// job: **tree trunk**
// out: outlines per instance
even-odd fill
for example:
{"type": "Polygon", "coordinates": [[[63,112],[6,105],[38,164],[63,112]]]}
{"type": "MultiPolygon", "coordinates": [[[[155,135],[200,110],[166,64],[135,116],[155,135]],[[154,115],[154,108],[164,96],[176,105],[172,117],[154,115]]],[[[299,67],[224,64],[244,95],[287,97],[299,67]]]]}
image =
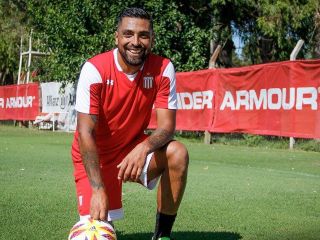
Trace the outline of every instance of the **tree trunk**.
{"type": "Polygon", "coordinates": [[[3,74],[4,76],[3,72],[0,72],[0,86],[4,85],[4,81],[3,74]]]}
{"type": "Polygon", "coordinates": [[[259,40],[259,44],[260,56],[262,63],[266,63],[271,62],[272,58],[273,44],[273,39],[264,37],[261,37],[259,40]]]}
{"type": "Polygon", "coordinates": [[[314,51],[314,56],[312,57],[319,58],[320,58],[320,10],[318,10],[315,16],[315,34],[314,38],[315,42],[314,51]]]}

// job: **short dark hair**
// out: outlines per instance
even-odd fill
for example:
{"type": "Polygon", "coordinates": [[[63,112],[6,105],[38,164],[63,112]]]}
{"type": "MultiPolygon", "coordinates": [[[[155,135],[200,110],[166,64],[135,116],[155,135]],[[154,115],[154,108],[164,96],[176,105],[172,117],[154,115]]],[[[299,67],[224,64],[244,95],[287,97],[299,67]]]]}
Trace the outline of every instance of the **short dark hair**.
{"type": "Polygon", "coordinates": [[[151,15],[148,12],[141,8],[132,7],[130,8],[125,8],[120,14],[117,19],[117,29],[118,29],[124,17],[137,18],[149,20],[150,24],[150,29],[153,33],[153,23],[151,15]]]}

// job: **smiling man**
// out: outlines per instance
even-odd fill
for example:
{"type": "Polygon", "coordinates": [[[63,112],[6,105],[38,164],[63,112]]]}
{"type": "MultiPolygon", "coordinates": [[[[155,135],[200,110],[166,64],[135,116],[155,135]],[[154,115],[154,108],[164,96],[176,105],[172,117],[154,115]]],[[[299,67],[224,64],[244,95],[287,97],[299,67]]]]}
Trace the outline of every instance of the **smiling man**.
{"type": "Polygon", "coordinates": [[[98,55],[88,60],[83,66],[79,79],[77,91],[76,109],[78,113],[77,128],[72,147],[72,155],[80,218],[90,218],[108,221],[114,221],[123,217],[121,194],[122,183],[127,181],[136,182],[150,189],[155,188],[158,181],[156,224],[153,239],[170,239],[171,231],[186,186],[188,163],[188,153],[184,145],[173,139],[175,128],[176,102],[175,72],[173,65],[170,60],[150,53],[154,40],[154,34],[151,16],[141,8],[128,8],[123,11],[119,17],[115,37],[116,49],[98,55]],[[153,105],[156,109],[157,127],[150,136],[143,134],[149,123],[153,105]]]}

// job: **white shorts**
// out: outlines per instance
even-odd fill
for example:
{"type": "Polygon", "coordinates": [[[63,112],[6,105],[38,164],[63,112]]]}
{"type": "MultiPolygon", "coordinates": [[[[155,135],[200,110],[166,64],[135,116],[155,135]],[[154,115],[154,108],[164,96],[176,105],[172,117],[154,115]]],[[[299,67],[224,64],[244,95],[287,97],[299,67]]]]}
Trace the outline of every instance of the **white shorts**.
{"type": "Polygon", "coordinates": [[[157,184],[159,177],[156,178],[152,180],[148,183],[148,180],[147,173],[150,162],[154,154],[153,152],[149,154],[148,153],[145,164],[139,179],[143,185],[144,186],[148,189],[151,190],[155,188],[157,184]]]}

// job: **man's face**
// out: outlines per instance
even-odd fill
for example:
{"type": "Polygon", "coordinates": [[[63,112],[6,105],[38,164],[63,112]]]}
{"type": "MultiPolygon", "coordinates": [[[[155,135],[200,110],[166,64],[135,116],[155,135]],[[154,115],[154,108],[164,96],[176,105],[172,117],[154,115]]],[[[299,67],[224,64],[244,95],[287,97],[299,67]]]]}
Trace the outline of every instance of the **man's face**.
{"type": "Polygon", "coordinates": [[[121,23],[116,32],[116,44],[123,59],[126,64],[133,66],[138,66],[142,65],[147,55],[151,52],[151,48],[153,41],[153,34],[150,28],[150,21],[143,19],[138,18],[124,17],[121,23]]]}

